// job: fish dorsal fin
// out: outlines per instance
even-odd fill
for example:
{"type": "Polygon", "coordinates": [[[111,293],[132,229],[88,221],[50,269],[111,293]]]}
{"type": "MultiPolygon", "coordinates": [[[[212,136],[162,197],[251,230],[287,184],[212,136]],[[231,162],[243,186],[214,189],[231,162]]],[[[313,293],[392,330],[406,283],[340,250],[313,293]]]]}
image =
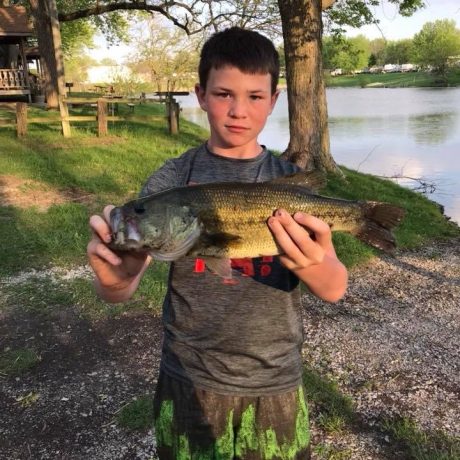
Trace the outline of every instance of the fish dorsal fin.
{"type": "Polygon", "coordinates": [[[281,177],[275,179],[269,182],[273,183],[303,186],[308,188],[313,191],[317,191],[322,188],[326,185],[326,177],[322,172],[315,170],[310,171],[301,171],[296,173],[281,177]]]}

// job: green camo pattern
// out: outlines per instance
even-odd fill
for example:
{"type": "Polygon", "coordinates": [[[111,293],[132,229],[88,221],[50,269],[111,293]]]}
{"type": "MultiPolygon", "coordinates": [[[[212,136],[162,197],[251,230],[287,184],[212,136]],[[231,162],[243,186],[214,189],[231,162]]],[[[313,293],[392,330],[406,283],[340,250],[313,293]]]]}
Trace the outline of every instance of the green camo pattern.
{"type": "Polygon", "coordinates": [[[205,449],[191,447],[188,438],[184,433],[174,437],[173,421],[174,415],[173,401],[168,400],[162,402],[159,416],[155,423],[157,446],[173,448],[174,456],[177,460],[232,460],[235,456],[243,458],[246,452],[258,452],[262,460],[293,460],[299,451],[306,448],[310,441],[308,410],[302,387],[299,387],[297,394],[298,402],[294,439],[288,439],[278,440],[275,430],[271,428],[261,430],[257,428],[255,408],[252,404],[247,407],[242,415],[241,423],[235,438],[233,427],[233,410],[228,414],[224,431],[215,441],[214,444],[205,449]]]}

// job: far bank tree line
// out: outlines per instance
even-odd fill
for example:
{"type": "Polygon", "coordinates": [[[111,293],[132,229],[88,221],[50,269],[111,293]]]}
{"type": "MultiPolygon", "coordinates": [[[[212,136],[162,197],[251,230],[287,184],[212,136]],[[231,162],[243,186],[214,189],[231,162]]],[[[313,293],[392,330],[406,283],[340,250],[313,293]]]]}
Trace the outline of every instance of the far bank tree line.
{"type": "Polygon", "coordinates": [[[450,66],[458,66],[460,62],[460,29],[456,28],[455,21],[446,19],[426,23],[422,28],[413,38],[393,41],[388,41],[383,38],[370,40],[362,35],[351,38],[346,38],[341,35],[329,36],[324,36],[322,49],[323,65],[324,69],[335,69],[340,68],[345,73],[350,73],[367,67],[378,66],[383,66],[387,64],[399,64],[412,63],[426,69],[431,69],[440,74],[444,75],[450,66]]]}

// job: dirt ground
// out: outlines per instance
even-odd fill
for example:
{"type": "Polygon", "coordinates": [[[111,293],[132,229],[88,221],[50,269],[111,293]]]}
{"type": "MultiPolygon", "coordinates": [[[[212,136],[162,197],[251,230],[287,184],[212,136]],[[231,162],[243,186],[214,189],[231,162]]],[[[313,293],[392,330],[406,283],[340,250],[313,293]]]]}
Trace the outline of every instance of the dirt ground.
{"type": "MultiPolygon", "coordinates": [[[[395,258],[385,256],[351,273],[349,292],[337,306],[304,297],[305,364],[324,379],[337,382],[339,393],[352,399],[356,419],[350,427],[326,429],[320,415],[322,408],[312,402],[312,443],[316,450],[313,459],[358,460],[403,460],[411,458],[411,446],[400,442],[380,428],[384,420],[408,417],[418,425],[425,439],[438,431],[457,440],[460,433],[460,354],[458,346],[460,335],[460,243],[459,239],[397,254],[395,258]]],[[[44,315],[23,309],[19,297],[12,308],[0,311],[0,351],[34,349],[40,360],[33,368],[18,376],[0,375],[0,460],[50,459],[75,460],[150,460],[155,458],[155,442],[153,431],[136,432],[121,428],[116,421],[117,413],[135,398],[154,392],[158,372],[162,335],[160,318],[152,314],[132,311],[113,318],[91,321],[81,316],[77,305],[65,305],[59,310],[44,315]]],[[[45,209],[53,202],[72,199],[72,193],[48,192],[43,184],[0,176],[1,196],[18,207],[36,197],[34,204],[45,209]]],[[[47,278],[43,277],[42,289],[47,289],[47,278]]],[[[10,281],[0,280],[0,297],[2,293],[2,284],[10,281]]]]}
{"type": "MultiPolygon", "coordinates": [[[[312,445],[322,448],[314,452],[313,459],[402,460],[413,458],[411,448],[434,451],[430,436],[441,432],[452,439],[458,438],[460,430],[460,353],[458,348],[460,312],[460,239],[401,253],[395,258],[385,256],[351,272],[349,290],[345,298],[335,305],[304,297],[305,364],[325,382],[335,381],[339,398],[347,396],[353,403],[354,420],[348,427],[326,427],[320,415],[323,408],[311,401],[312,445]],[[402,443],[381,428],[382,422],[405,417],[413,421],[420,431],[416,444],[402,443]]],[[[92,322],[81,318],[77,306],[68,306],[48,317],[23,311],[19,298],[17,306],[0,314],[0,350],[27,348],[35,349],[41,360],[34,368],[17,377],[0,376],[0,460],[45,459],[149,460],[155,458],[155,443],[152,431],[139,432],[124,430],[114,421],[118,411],[136,397],[154,393],[158,371],[162,332],[160,318],[149,313],[129,312],[117,317],[92,322]]],[[[433,456],[420,458],[458,458],[433,456]]]]}
{"type": "Polygon", "coordinates": [[[92,323],[80,318],[76,309],[69,307],[51,318],[11,311],[0,317],[0,349],[34,348],[40,357],[40,362],[34,369],[18,377],[1,378],[0,405],[2,415],[0,421],[0,459],[120,459],[151,458],[155,452],[152,433],[128,432],[118,427],[114,420],[116,413],[134,398],[153,392],[158,371],[161,336],[160,318],[145,314],[127,314],[120,317],[92,323]],[[17,400],[32,393],[38,396],[36,401],[25,407],[17,400]]]}

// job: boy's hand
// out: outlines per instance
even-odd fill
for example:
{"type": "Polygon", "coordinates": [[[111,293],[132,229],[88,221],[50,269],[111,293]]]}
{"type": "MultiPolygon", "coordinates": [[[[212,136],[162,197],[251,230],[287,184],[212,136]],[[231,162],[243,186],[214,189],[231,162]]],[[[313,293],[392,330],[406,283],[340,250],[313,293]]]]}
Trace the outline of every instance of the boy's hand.
{"type": "Polygon", "coordinates": [[[149,259],[148,253],[130,252],[125,252],[116,254],[106,246],[111,240],[110,216],[110,212],[115,206],[109,205],[104,208],[103,216],[95,215],[91,216],[89,223],[92,231],[92,238],[87,247],[87,253],[90,264],[97,278],[97,281],[104,290],[119,291],[129,287],[137,276],[141,274],[144,268],[148,265],[149,259]]]}
{"type": "Polygon", "coordinates": [[[321,264],[326,256],[335,256],[335,252],[333,248],[331,231],[329,226],[323,221],[313,216],[298,212],[292,216],[285,210],[279,208],[268,221],[269,226],[277,242],[284,254],[280,256],[280,260],[286,268],[294,272],[307,268],[311,266],[321,264]]]}

